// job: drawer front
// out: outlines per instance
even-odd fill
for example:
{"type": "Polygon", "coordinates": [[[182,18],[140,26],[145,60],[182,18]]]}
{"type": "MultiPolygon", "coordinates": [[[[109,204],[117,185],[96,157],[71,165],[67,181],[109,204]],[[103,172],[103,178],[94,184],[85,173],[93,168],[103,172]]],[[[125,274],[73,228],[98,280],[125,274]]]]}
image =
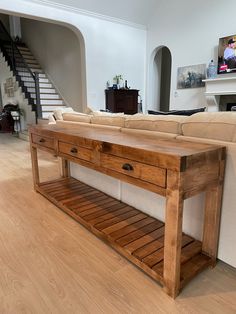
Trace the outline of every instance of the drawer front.
{"type": "Polygon", "coordinates": [[[101,156],[100,163],[101,161],[101,167],[110,169],[129,176],[140,179],[147,182],[157,185],[161,187],[165,187],[166,185],[166,169],[160,168],[153,166],[133,161],[128,159],[122,158],[107,154],[102,153],[101,156]]]}
{"type": "Polygon", "coordinates": [[[54,149],[54,139],[49,137],[42,136],[34,134],[32,134],[32,141],[33,143],[50,149],[54,149]]]}
{"type": "Polygon", "coordinates": [[[91,162],[92,156],[92,150],[86,148],[71,144],[59,141],[59,154],[60,152],[74,157],[80,159],[91,162]]]}

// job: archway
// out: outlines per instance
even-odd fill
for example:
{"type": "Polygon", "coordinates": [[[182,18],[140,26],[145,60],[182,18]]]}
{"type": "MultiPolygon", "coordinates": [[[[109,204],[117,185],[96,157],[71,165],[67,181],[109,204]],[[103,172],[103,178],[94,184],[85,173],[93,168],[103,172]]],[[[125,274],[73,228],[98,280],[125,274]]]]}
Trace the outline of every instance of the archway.
{"type": "Polygon", "coordinates": [[[155,49],[152,55],[152,71],[153,73],[151,82],[152,86],[151,91],[152,97],[152,109],[155,110],[165,111],[169,111],[170,103],[170,97],[171,75],[171,66],[172,62],[171,53],[168,47],[162,46],[155,49]]]}
{"type": "MultiPolygon", "coordinates": [[[[87,107],[86,74],[85,47],[85,43],[83,35],[80,30],[73,25],[65,22],[27,15],[19,14],[15,13],[11,15],[3,13],[0,11],[1,17],[5,15],[8,19],[12,17],[17,17],[21,19],[20,28],[21,34],[20,38],[25,42],[39,63],[48,75],[62,95],[66,105],[70,106],[77,111],[85,111],[87,107]],[[62,69],[64,65],[65,70],[62,69]]],[[[9,24],[6,30],[10,33],[9,24]]]]}

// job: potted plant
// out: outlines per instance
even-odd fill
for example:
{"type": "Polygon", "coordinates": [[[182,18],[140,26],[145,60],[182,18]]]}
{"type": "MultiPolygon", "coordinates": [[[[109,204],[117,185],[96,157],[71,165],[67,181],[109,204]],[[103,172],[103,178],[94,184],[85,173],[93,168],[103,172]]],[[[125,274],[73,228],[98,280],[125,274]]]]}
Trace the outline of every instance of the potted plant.
{"type": "Polygon", "coordinates": [[[117,86],[118,90],[122,85],[123,83],[123,79],[122,75],[115,75],[113,79],[113,84],[117,86]]]}

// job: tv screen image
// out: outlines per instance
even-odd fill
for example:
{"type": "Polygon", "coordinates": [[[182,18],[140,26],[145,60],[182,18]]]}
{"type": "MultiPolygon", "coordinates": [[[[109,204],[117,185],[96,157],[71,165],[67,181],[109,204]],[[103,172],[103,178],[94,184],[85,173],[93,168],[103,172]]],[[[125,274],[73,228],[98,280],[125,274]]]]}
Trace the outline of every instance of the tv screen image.
{"type": "Polygon", "coordinates": [[[218,54],[218,74],[222,74],[236,72],[236,35],[233,35],[225,37],[219,39],[218,54]]]}

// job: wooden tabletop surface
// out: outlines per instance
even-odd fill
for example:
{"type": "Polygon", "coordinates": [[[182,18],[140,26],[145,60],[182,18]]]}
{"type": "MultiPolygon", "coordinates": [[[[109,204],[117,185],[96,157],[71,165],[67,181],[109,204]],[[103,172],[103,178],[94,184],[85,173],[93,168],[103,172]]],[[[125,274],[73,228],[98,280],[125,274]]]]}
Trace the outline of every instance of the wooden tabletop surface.
{"type": "Polygon", "coordinates": [[[32,125],[29,129],[32,133],[36,132],[39,134],[46,136],[52,136],[57,139],[57,133],[60,137],[64,136],[68,141],[68,138],[83,138],[89,141],[97,141],[103,143],[107,143],[129,147],[147,151],[156,152],[162,154],[180,156],[178,157],[189,156],[205,152],[210,152],[222,147],[223,146],[209,144],[184,141],[176,139],[153,138],[145,135],[123,133],[117,130],[106,128],[86,126],[59,126],[51,124],[52,125],[32,125]]]}

